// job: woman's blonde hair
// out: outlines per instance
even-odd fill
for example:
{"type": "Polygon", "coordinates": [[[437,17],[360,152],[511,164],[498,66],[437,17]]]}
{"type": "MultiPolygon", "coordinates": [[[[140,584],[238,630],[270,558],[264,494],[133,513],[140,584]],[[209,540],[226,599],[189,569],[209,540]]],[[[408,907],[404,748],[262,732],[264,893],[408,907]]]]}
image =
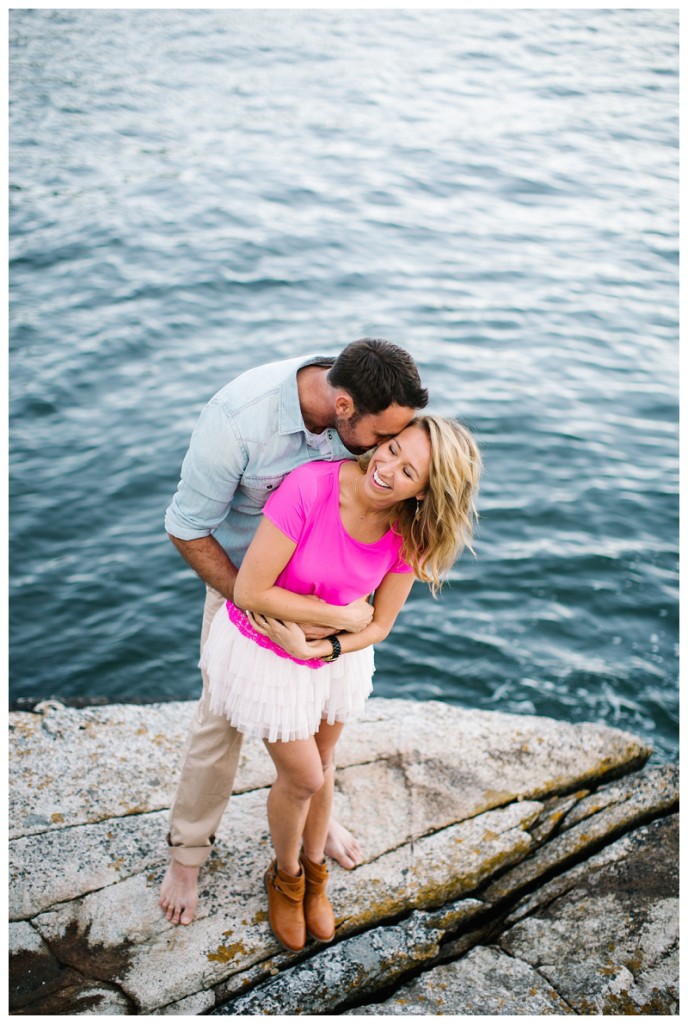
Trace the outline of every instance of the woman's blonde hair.
{"type": "Polygon", "coordinates": [[[469,430],[457,421],[430,414],[417,417],[408,425],[422,428],[430,439],[431,455],[428,484],[423,499],[409,498],[394,509],[395,528],[402,538],[402,556],[412,567],[417,578],[428,583],[435,597],[445,576],[466,546],[474,553],[471,544],[474,526],[478,518],[475,502],[482,465],[482,461],[477,443],[469,430]]]}

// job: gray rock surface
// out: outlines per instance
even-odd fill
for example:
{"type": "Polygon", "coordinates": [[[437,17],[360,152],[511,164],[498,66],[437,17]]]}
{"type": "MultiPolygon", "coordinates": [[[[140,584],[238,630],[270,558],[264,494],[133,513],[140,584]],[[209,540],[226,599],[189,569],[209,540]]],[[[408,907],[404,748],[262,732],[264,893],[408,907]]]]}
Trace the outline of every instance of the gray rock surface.
{"type": "Polygon", "coordinates": [[[425,973],[405,987],[391,1001],[351,1011],[346,1014],[379,1015],[566,1015],[574,1013],[546,980],[527,964],[491,947],[477,947],[461,959],[438,967],[425,973]]]}
{"type": "MultiPolygon", "coordinates": [[[[362,1015],[473,1014],[511,1015],[534,1014],[678,1015],[678,815],[670,815],[633,831],[520,901],[504,921],[505,927],[490,946],[476,946],[464,957],[430,969],[396,991],[391,998],[349,1012],[362,1015]],[[656,864],[660,852],[663,864],[656,864]]],[[[452,942],[441,949],[444,957],[452,953],[452,942]]],[[[480,893],[486,900],[490,888],[480,893]]]]}
{"type": "MultiPolygon", "coordinates": [[[[357,1005],[361,1014],[412,1011],[383,1009],[408,987],[415,1013],[502,1012],[557,1013],[562,1000],[573,1012],[600,1012],[577,1009],[574,990],[595,960],[568,958],[538,896],[549,890],[563,911],[581,895],[576,888],[550,889],[580,864],[599,863],[619,843],[629,861],[642,855],[638,843],[622,846],[659,823],[677,804],[677,772],[669,767],[640,770],[651,751],[636,737],[596,725],[574,725],[533,717],[471,712],[438,703],[372,699],[366,721],[346,728],[338,750],[336,816],[356,833],[365,851],[365,863],[353,873],[332,864],[330,893],[337,917],[336,941],[329,948],[309,945],[302,954],[289,954],[276,944],[267,926],[261,876],[271,855],[264,805],[273,774],[271,764],[260,742],[245,742],[236,790],[201,878],[201,900],[196,921],[189,927],[172,927],[157,908],[158,889],[166,865],[165,825],[192,705],[110,706],[80,710],[49,704],[36,712],[10,714],[10,757],[14,785],[10,805],[11,940],[13,1013],[201,1015],[215,1013],[342,1013],[357,1005]],[[457,1005],[458,991],[472,1000],[471,980],[479,964],[489,965],[494,984],[486,1006],[501,1006],[500,970],[509,961],[513,976],[503,981],[504,992],[522,991],[530,978],[531,1010],[428,1010],[428,1006],[457,1005]],[[559,961],[526,952],[527,927],[543,932],[543,949],[558,950],[559,961]],[[452,1004],[441,1004],[447,989],[426,987],[451,976],[452,1004]],[[555,974],[562,961],[576,967],[578,975],[555,974]]],[[[624,947],[609,992],[598,984],[591,1005],[608,1006],[611,991],[626,993],[629,1007],[650,1005],[656,986],[676,994],[675,945],[650,946],[652,935],[673,933],[673,895],[646,909],[646,924],[636,930],[643,967],[633,972],[633,951],[624,947]]],[[[658,828],[644,839],[659,857],[669,834],[658,828]]]]}
{"type": "Polygon", "coordinates": [[[415,911],[403,924],[372,929],[325,950],[315,957],[287,970],[244,995],[228,1002],[219,1010],[215,1011],[216,1015],[278,1014],[292,1015],[326,1012],[343,1001],[342,996],[352,991],[365,995],[391,983],[405,972],[438,955],[441,931],[428,926],[426,916],[415,911]]]}
{"type": "Polygon", "coordinates": [[[529,964],[552,984],[577,1014],[676,1014],[678,1010],[678,815],[672,815],[633,832],[626,841],[612,846],[603,859],[590,859],[584,867],[562,877],[553,898],[501,935],[500,945],[507,953],[529,964]],[[662,862],[657,864],[658,850],[662,851],[662,862]]]}

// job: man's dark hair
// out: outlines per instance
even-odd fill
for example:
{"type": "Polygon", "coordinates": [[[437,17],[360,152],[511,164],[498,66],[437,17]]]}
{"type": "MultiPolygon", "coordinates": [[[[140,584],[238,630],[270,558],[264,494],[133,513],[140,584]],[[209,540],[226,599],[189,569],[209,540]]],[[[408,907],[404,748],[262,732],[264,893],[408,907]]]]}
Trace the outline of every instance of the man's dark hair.
{"type": "Polygon", "coordinates": [[[363,338],[351,343],[338,356],[327,376],[328,383],[333,387],[344,389],[351,395],[358,415],[377,414],[393,404],[415,409],[423,409],[428,401],[428,393],[421,383],[419,372],[410,354],[398,346],[382,339],[363,338]]]}

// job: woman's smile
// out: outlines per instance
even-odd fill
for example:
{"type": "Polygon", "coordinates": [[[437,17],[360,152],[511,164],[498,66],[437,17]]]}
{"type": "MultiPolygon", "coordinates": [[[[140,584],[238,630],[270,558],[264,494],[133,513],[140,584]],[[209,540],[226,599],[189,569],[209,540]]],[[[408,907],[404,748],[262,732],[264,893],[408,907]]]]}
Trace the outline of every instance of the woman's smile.
{"type": "Polygon", "coordinates": [[[378,487],[385,490],[390,490],[391,486],[383,481],[380,477],[377,468],[373,472],[371,478],[374,484],[378,487]]]}

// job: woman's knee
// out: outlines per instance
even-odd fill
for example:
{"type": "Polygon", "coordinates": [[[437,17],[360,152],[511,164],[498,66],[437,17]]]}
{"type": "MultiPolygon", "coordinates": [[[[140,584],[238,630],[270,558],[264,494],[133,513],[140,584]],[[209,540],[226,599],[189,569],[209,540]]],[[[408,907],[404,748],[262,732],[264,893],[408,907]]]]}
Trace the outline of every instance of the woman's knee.
{"type": "Polygon", "coordinates": [[[304,801],[309,799],[313,796],[322,788],[324,781],[324,771],[322,766],[318,761],[305,765],[301,765],[293,769],[279,772],[278,776],[283,785],[287,788],[294,799],[304,801]]]}

